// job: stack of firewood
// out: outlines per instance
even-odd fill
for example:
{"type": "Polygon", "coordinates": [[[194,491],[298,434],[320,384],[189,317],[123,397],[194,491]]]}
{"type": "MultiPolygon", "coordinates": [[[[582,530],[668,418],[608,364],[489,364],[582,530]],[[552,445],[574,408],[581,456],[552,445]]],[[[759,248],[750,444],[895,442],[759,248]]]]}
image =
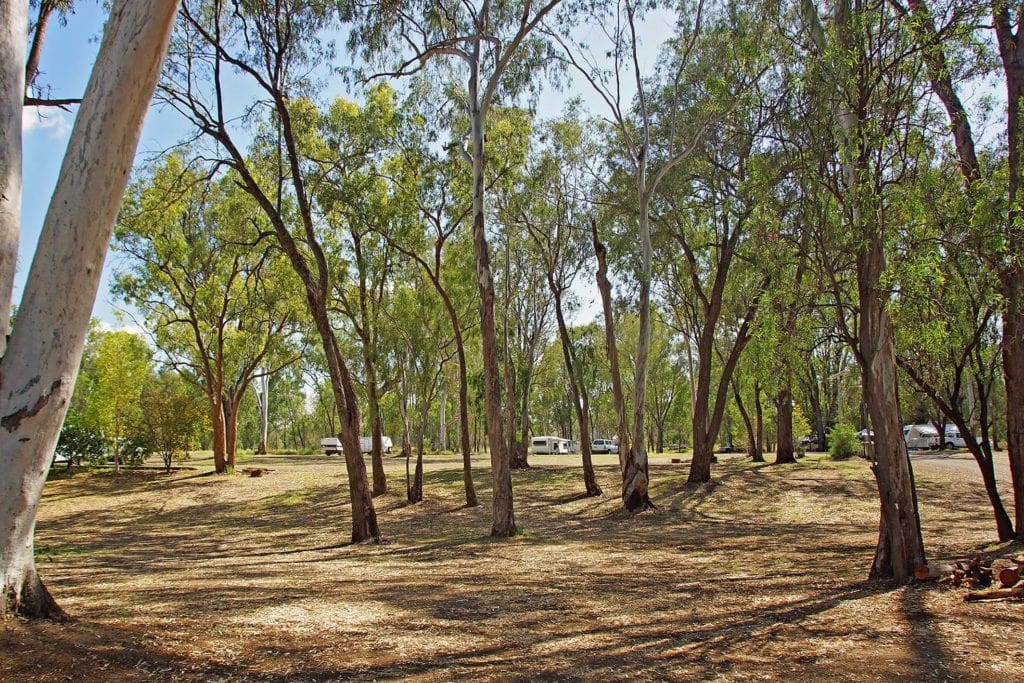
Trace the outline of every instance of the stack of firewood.
{"type": "Polygon", "coordinates": [[[1024,584],[1021,580],[1024,576],[1024,555],[1011,559],[996,559],[986,554],[978,554],[969,560],[959,561],[952,564],[930,564],[919,567],[914,574],[919,581],[937,580],[954,588],[966,588],[970,591],[964,597],[965,601],[1024,599],[1024,584]],[[993,589],[993,584],[999,584],[993,589]]]}

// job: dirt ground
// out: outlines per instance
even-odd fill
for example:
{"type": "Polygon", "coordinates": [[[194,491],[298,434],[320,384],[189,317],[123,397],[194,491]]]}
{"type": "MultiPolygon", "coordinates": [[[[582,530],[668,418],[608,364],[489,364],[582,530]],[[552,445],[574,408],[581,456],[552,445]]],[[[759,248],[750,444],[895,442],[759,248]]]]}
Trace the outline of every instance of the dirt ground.
{"type": "MultiPolygon", "coordinates": [[[[206,460],[168,476],[151,471],[117,475],[80,473],[47,483],[36,536],[40,572],[62,606],[76,618],[71,624],[0,622],[0,681],[117,681],[552,680],[636,679],[641,680],[1012,680],[1024,662],[1024,603],[964,604],[961,592],[933,584],[892,589],[864,581],[877,536],[877,497],[864,460],[836,464],[813,455],[792,466],[756,465],[731,456],[716,466],[713,485],[686,488],[686,466],[655,456],[650,467],[657,510],[632,517],[619,510],[615,455],[598,458],[604,497],[585,499],[577,456],[534,457],[532,470],[514,472],[518,538],[499,540],[488,538],[490,485],[485,456],[479,459],[475,477],[482,505],[469,510],[462,505],[460,465],[453,456],[429,458],[423,504],[409,505],[404,500],[404,461],[388,459],[390,493],[376,499],[385,543],[351,545],[343,461],[318,455],[253,458],[241,464],[273,468],[266,477],[212,476],[206,460]]],[[[993,541],[994,525],[976,481],[929,470],[917,478],[927,550],[931,558],[962,558],[993,541]]]]}

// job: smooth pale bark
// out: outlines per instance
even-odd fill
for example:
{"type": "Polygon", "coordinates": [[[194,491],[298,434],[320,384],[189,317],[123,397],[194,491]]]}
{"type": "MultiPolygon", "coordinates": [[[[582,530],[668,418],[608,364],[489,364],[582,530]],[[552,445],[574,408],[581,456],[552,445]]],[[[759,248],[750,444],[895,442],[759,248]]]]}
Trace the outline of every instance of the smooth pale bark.
{"type": "Polygon", "coordinates": [[[646,151],[645,144],[639,162],[638,188],[639,210],[638,218],[641,253],[641,265],[639,273],[639,336],[634,367],[633,419],[630,446],[625,456],[622,473],[622,497],[627,510],[636,511],[653,507],[648,491],[649,487],[648,457],[645,445],[646,396],[648,363],[651,344],[650,290],[652,274],[653,250],[651,240],[649,215],[651,194],[648,190],[646,151]]]}
{"type": "Polygon", "coordinates": [[[25,86],[23,61],[27,42],[28,0],[4,0],[0,5],[0,357],[5,353],[9,329],[14,280],[16,269],[21,219],[22,172],[22,120],[25,86]]]}
{"type": "Polygon", "coordinates": [[[260,434],[258,446],[255,453],[261,455],[267,453],[267,443],[269,423],[269,391],[270,379],[269,375],[262,375],[255,379],[254,388],[260,420],[260,434]]]}
{"type": "MultiPolygon", "coordinates": [[[[52,455],[73,390],[102,267],[117,211],[127,182],[141,129],[160,71],[178,3],[166,0],[119,0],[114,2],[81,109],[76,120],[25,287],[18,322],[0,366],[0,557],[4,609],[28,616],[62,618],[63,614],[41,582],[34,563],[33,539],[37,508],[52,455]]],[[[18,70],[23,74],[23,52],[17,55],[18,70]]],[[[18,94],[23,96],[24,78],[20,76],[18,94]]],[[[23,9],[10,19],[25,20],[23,9]]],[[[24,23],[11,28],[24,33],[24,23]]]]}

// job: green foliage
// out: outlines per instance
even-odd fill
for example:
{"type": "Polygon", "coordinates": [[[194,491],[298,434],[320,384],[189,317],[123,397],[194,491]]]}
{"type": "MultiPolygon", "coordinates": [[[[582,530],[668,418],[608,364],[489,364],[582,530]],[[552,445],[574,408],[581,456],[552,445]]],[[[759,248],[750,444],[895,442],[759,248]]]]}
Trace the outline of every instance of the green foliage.
{"type": "Polygon", "coordinates": [[[852,426],[842,423],[837,425],[830,431],[828,436],[829,444],[829,452],[832,459],[839,460],[844,460],[849,458],[856,454],[860,449],[860,444],[857,430],[852,426]]]}
{"type": "Polygon", "coordinates": [[[150,380],[142,393],[141,401],[144,415],[143,426],[137,446],[159,454],[165,467],[169,472],[174,458],[183,458],[203,427],[205,418],[204,399],[193,390],[176,374],[166,372],[150,380]]]}
{"type": "Polygon", "coordinates": [[[100,462],[105,456],[107,443],[102,433],[87,422],[81,413],[71,410],[67,415],[56,448],[56,453],[70,465],[75,464],[80,465],[83,461],[90,462],[100,462]]]}

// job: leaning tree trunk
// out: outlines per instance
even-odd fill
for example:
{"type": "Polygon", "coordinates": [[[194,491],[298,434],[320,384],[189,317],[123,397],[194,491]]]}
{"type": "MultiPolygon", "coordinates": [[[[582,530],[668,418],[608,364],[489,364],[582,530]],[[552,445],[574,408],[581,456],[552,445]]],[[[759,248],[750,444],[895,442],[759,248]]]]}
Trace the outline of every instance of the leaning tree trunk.
{"type": "Polygon", "coordinates": [[[755,419],[755,436],[756,442],[755,451],[752,458],[754,462],[764,462],[763,408],[761,402],[761,388],[759,382],[755,380],[754,385],[755,419]]]}
{"type": "Polygon", "coordinates": [[[592,444],[589,417],[589,396],[585,388],[577,378],[577,366],[573,344],[567,327],[562,308],[561,292],[549,272],[547,280],[554,299],[555,310],[565,367],[569,382],[570,394],[579,424],[579,429],[585,489],[588,496],[596,496],[604,494],[597,482],[592,459],[592,444]]]}
{"type": "Polygon", "coordinates": [[[480,298],[481,338],[484,379],[484,394],[493,483],[492,535],[510,537],[516,534],[511,473],[508,450],[503,436],[500,379],[501,373],[498,357],[495,314],[495,290],[485,227],[484,182],[485,161],[484,152],[484,112],[480,107],[479,78],[479,43],[474,46],[473,72],[469,81],[473,199],[473,238],[477,284],[480,298]]]}
{"type": "Polygon", "coordinates": [[[625,472],[627,459],[626,454],[630,449],[630,436],[628,426],[626,406],[622,384],[618,357],[617,342],[611,298],[611,284],[607,276],[607,249],[598,236],[596,220],[591,219],[591,228],[592,240],[598,265],[596,272],[596,280],[601,298],[604,321],[606,346],[617,422],[617,433],[619,438],[618,453],[620,472],[625,472]]]}
{"type": "Polygon", "coordinates": [[[796,463],[793,434],[793,414],[792,391],[787,387],[780,390],[777,396],[777,440],[775,464],[796,463]]]}
{"type": "Polygon", "coordinates": [[[22,178],[22,131],[21,126],[25,88],[23,61],[26,47],[27,15],[27,0],[10,0],[0,4],[0,102],[0,358],[5,353],[9,328],[14,279],[16,271],[21,219],[22,178]]]}
{"type": "Polygon", "coordinates": [[[880,275],[884,261],[880,242],[877,238],[868,241],[858,256],[858,281],[860,297],[859,355],[861,363],[864,397],[875,434],[874,443],[875,462],[872,468],[876,476],[881,504],[880,537],[870,574],[872,578],[890,578],[902,583],[910,581],[916,568],[926,563],[910,459],[903,436],[892,325],[882,303],[886,295],[880,288],[880,275]]]}
{"type": "Polygon", "coordinates": [[[372,488],[372,496],[378,496],[387,492],[387,484],[383,461],[383,439],[376,371],[376,360],[374,352],[367,352],[365,358],[367,407],[369,412],[371,435],[371,458],[373,483],[372,488]]]}
{"type": "MultiPolygon", "coordinates": [[[[0,531],[0,567],[3,609],[31,617],[63,618],[64,614],[42,583],[35,568],[33,540],[37,509],[50,462],[73,390],[110,235],[128,178],[142,125],[159,73],[179,3],[165,0],[114,0],[98,55],[72,133],[25,287],[18,320],[0,364],[0,531]]],[[[23,68],[26,14],[24,1],[0,3],[0,55],[5,97],[0,116],[18,115],[17,120],[0,120],[0,130],[19,130],[20,112],[10,111],[14,89],[19,99],[24,95],[23,68]],[[9,79],[15,65],[22,75],[9,79]],[[8,32],[22,35],[10,42],[8,32]]],[[[10,199],[3,198],[3,231],[13,227],[10,199]]],[[[9,171],[0,160],[5,192],[11,188],[9,171]]],[[[5,283],[10,273],[2,272],[0,278],[5,283]]],[[[14,267],[3,258],[2,268],[14,267]]]]}

